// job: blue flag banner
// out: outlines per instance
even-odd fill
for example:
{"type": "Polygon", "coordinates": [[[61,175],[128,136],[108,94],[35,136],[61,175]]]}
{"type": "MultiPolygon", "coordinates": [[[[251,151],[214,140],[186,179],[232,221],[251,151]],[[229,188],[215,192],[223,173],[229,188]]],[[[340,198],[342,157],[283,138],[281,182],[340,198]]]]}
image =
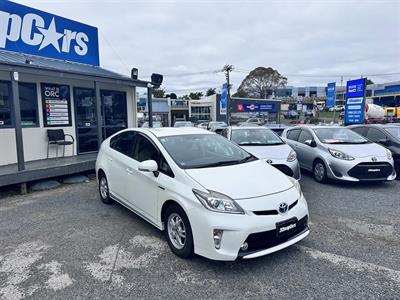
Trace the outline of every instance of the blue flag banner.
{"type": "Polygon", "coordinates": [[[220,101],[220,115],[226,115],[227,109],[227,105],[228,91],[228,87],[227,83],[224,83],[222,86],[221,96],[220,101]]]}
{"type": "Polygon", "coordinates": [[[328,83],[327,88],[327,96],[326,107],[331,107],[335,106],[335,93],[336,83],[334,82],[332,83],[328,83]]]}

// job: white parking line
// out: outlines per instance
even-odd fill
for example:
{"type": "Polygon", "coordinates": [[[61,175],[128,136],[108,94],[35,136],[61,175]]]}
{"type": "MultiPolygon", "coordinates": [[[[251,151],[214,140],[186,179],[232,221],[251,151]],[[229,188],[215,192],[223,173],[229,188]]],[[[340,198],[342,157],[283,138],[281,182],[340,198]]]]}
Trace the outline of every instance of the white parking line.
{"type": "Polygon", "coordinates": [[[344,267],[344,268],[358,272],[363,272],[378,273],[386,278],[391,280],[397,283],[400,283],[400,271],[377,265],[370,263],[365,262],[352,258],[348,257],[321,251],[304,246],[296,245],[296,247],[310,255],[312,258],[324,260],[329,262],[340,267],[344,267]]]}

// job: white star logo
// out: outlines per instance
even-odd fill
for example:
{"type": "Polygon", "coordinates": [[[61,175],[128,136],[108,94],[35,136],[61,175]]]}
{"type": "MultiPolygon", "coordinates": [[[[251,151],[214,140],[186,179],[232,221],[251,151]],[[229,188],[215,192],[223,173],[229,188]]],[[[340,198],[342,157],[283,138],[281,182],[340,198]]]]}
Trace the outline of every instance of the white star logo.
{"type": "Polygon", "coordinates": [[[48,28],[48,29],[38,27],[38,29],[43,35],[44,36],[41,44],[39,50],[41,50],[51,44],[53,45],[58,52],[60,52],[60,49],[58,41],[60,38],[64,36],[64,34],[59,33],[56,31],[56,27],[54,18],[53,18],[48,28]]]}

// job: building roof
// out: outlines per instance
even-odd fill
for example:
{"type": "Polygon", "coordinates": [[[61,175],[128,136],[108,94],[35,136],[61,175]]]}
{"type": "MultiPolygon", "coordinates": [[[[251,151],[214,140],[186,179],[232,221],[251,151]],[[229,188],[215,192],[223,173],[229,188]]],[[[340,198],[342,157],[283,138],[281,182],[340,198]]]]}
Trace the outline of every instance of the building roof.
{"type": "Polygon", "coordinates": [[[139,80],[134,80],[127,76],[96,66],[66,61],[59,60],[13,52],[0,50],[0,65],[5,65],[17,67],[21,67],[31,69],[36,69],[66,73],[79,75],[83,75],[115,80],[121,81],[135,85],[139,85],[143,86],[147,85],[147,82],[139,80]]]}

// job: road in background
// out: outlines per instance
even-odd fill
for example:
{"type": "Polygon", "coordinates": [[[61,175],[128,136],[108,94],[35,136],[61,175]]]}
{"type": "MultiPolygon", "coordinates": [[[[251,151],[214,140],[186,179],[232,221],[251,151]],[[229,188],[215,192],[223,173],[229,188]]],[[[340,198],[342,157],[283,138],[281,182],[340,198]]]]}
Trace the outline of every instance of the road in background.
{"type": "Polygon", "coordinates": [[[311,299],[345,298],[354,299],[379,298],[393,299],[400,298],[400,206],[399,202],[400,182],[373,184],[354,184],[332,183],[325,185],[316,184],[308,175],[304,175],[301,181],[311,214],[311,234],[298,244],[277,253],[253,260],[232,262],[217,262],[198,257],[183,261],[172,254],[161,232],[118,204],[108,206],[101,203],[97,195],[97,188],[94,179],[89,183],[67,186],[51,191],[0,199],[0,299],[33,299],[80,298],[86,299],[145,298],[150,299],[173,298],[266,299],[270,298],[311,299]]]}

